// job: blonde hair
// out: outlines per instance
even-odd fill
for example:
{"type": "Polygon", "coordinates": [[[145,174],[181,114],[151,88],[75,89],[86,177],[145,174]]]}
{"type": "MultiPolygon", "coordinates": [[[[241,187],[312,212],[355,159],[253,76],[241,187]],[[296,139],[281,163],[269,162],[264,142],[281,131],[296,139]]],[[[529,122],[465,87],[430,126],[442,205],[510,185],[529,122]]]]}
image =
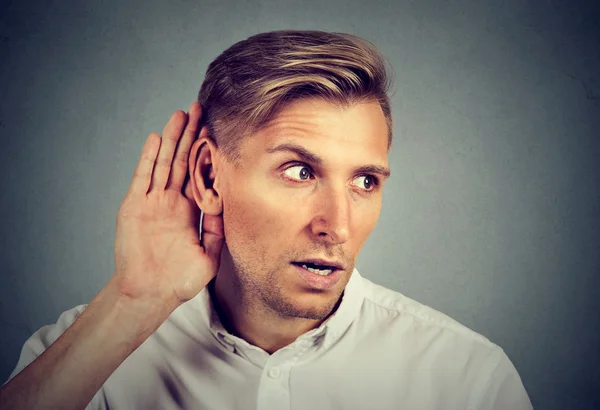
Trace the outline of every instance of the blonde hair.
{"type": "Polygon", "coordinates": [[[197,99],[203,106],[203,125],[207,125],[210,136],[228,160],[235,161],[239,159],[239,143],[242,139],[268,125],[287,104],[301,98],[321,98],[329,102],[346,107],[353,103],[373,100],[379,102],[387,123],[388,133],[388,150],[392,140],[392,120],[388,93],[392,83],[386,68],[387,62],[373,44],[359,37],[350,34],[315,31],[284,30],[257,34],[235,44],[223,52],[209,65],[197,99]]]}

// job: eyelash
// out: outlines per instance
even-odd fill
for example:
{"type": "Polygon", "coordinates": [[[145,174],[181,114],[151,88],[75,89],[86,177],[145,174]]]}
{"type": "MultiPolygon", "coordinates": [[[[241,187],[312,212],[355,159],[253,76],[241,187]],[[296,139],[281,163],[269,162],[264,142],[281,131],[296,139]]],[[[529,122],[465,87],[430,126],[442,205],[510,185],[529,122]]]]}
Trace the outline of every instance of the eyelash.
{"type": "MultiPolygon", "coordinates": [[[[356,178],[361,177],[369,177],[372,181],[372,189],[360,189],[365,192],[371,193],[376,191],[380,184],[379,178],[377,176],[370,174],[361,174],[356,176],[356,178]]],[[[308,169],[312,176],[314,176],[314,172],[311,167],[307,164],[303,163],[293,163],[283,169],[282,173],[286,171],[291,168],[300,166],[308,169]]],[[[297,180],[284,176],[284,178],[293,182],[300,183],[305,181],[297,180]]]]}

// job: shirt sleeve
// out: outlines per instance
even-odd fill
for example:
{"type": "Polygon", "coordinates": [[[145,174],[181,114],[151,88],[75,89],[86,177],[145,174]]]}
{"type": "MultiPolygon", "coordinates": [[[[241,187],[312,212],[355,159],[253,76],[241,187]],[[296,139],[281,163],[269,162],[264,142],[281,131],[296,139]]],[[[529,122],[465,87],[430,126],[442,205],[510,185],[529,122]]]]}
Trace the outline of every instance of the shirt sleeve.
{"type": "MultiPolygon", "coordinates": [[[[80,305],[62,313],[55,324],[43,326],[32,335],[25,343],[23,347],[17,364],[7,380],[3,383],[6,384],[39,356],[66,331],[66,330],[81,314],[88,305],[80,305]]],[[[102,387],[95,395],[92,400],[86,408],[86,410],[108,410],[104,393],[102,387]]]]}
{"type": "Polygon", "coordinates": [[[478,410],[532,410],[533,407],[519,375],[516,369],[504,351],[502,351],[499,361],[491,375],[486,389],[484,394],[480,401],[480,405],[475,408],[478,410]]]}

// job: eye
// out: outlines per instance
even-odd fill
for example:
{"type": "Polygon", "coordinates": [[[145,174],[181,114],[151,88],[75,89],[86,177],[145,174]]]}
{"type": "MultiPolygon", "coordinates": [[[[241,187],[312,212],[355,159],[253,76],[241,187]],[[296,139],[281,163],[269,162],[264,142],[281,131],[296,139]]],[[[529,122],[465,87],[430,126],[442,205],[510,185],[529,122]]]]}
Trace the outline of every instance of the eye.
{"type": "MultiPolygon", "coordinates": [[[[305,164],[295,164],[285,169],[283,172],[285,176],[294,181],[298,182],[310,180],[313,175],[311,168],[305,164]]],[[[359,175],[355,180],[361,180],[358,185],[360,189],[369,193],[374,192],[379,185],[379,179],[375,176],[366,174],[368,175],[359,175]]]]}
{"type": "Polygon", "coordinates": [[[285,175],[291,178],[291,179],[303,181],[310,179],[311,173],[310,168],[304,165],[294,165],[284,170],[285,175]]]}
{"type": "Polygon", "coordinates": [[[365,190],[369,191],[373,191],[378,186],[378,182],[377,178],[371,175],[361,175],[355,180],[359,180],[362,179],[361,183],[362,183],[365,190]]]}

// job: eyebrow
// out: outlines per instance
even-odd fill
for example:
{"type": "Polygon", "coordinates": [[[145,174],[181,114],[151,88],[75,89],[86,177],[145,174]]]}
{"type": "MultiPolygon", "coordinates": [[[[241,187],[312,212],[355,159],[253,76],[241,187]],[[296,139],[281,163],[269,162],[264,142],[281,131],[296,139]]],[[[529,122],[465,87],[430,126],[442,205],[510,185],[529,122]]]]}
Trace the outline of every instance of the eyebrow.
{"type": "MultiPolygon", "coordinates": [[[[296,154],[304,161],[317,165],[323,165],[324,162],[322,158],[299,145],[290,143],[283,143],[276,146],[268,147],[266,151],[268,153],[287,152],[291,152],[296,154]]],[[[391,175],[390,171],[388,167],[372,164],[357,167],[355,170],[356,173],[372,173],[379,174],[387,179],[391,175]]]]}

